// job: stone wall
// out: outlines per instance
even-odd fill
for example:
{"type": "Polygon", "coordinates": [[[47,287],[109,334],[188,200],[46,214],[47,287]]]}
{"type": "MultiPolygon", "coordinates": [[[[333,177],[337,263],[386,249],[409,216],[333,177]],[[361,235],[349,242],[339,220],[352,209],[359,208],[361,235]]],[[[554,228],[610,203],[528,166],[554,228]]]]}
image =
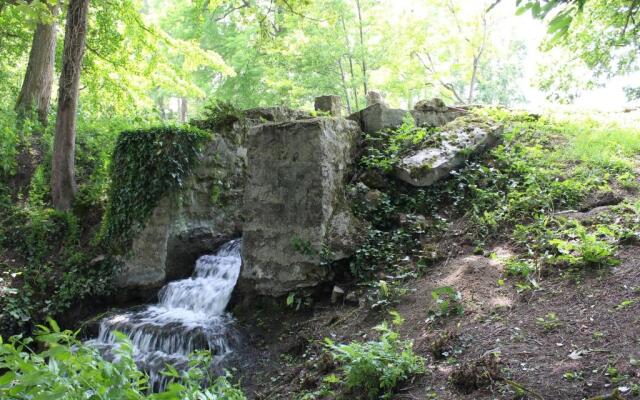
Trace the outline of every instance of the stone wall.
{"type": "Polygon", "coordinates": [[[161,287],[168,280],[183,278],[191,273],[196,259],[202,254],[209,253],[231,238],[240,236],[242,228],[241,209],[245,164],[245,153],[243,148],[229,144],[226,139],[216,136],[207,146],[192,175],[186,181],[180,193],[172,193],[162,198],[141,232],[133,241],[129,255],[123,260],[124,268],[119,278],[119,286],[126,289],[128,295],[148,296],[161,287]]]}

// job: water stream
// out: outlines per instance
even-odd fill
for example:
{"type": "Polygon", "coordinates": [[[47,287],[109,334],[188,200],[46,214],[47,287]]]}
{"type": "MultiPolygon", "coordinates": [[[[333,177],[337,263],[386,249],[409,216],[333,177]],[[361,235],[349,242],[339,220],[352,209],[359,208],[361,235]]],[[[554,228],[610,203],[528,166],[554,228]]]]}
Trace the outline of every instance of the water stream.
{"type": "Polygon", "coordinates": [[[178,369],[185,368],[188,363],[188,355],[196,350],[207,349],[211,351],[215,362],[219,362],[231,352],[230,341],[233,336],[232,317],[224,312],[238,278],[241,264],[240,252],[241,240],[235,240],[225,244],[213,255],[204,255],[197,260],[194,273],[190,278],[172,282],[163,287],[159,293],[159,303],[140,310],[114,315],[102,320],[98,338],[92,341],[106,355],[116,344],[115,330],[128,335],[134,346],[134,355],[137,365],[149,374],[153,391],[162,391],[168,380],[160,373],[168,363],[178,369]]]}

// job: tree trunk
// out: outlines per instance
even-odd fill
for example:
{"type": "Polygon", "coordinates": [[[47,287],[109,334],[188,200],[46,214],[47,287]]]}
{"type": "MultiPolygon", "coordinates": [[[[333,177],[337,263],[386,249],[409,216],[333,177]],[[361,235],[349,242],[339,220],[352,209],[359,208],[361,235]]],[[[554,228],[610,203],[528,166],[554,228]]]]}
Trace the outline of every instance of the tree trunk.
{"type": "Polygon", "coordinates": [[[187,122],[188,108],[187,98],[183,97],[180,98],[179,109],[180,113],[179,114],[179,118],[180,122],[185,123],[187,122]]]}
{"type": "Polygon", "coordinates": [[[85,49],[85,42],[87,30],[87,17],[89,0],[70,0],[67,17],[63,54],[62,69],[59,85],[58,104],[52,163],[52,196],[53,206],[59,211],[68,211],[72,205],[76,188],[74,172],[75,139],[76,131],[76,118],[81,68],[85,49]]]}
{"type": "Polygon", "coordinates": [[[362,16],[361,11],[360,0],[356,0],[356,2],[359,24],[359,29],[360,41],[362,56],[361,64],[363,75],[363,86],[365,96],[369,92],[368,87],[367,74],[366,51],[365,43],[364,42],[363,27],[362,16]]]}
{"type": "Polygon", "coordinates": [[[338,63],[341,75],[342,85],[346,100],[347,112],[349,115],[352,113],[348,89],[346,80],[345,73],[342,63],[342,57],[338,58],[338,63]]]}
{"type": "MultiPolygon", "coordinates": [[[[53,79],[55,59],[56,39],[56,24],[55,21],[49,24],[41,23],[37,25],[34,34],[27,67],[20,93],[17,99],[15,109],[18,115],[19,122],[28,117],[33,110],[37,111],[38,120],[43,124],[46,124],[50,105],[51,94],[53,79]]],[[[53,18],[57,17],[58,11],[58,6],[51,6],[50,11],[53,18]]]]}
{"type": "Polygon", "coordinates": [[[343,16],[341,20],[342,25],[345,38],[346,47],[349,52],[347,56],[349,61],[350,72],[352,85],[352,88],[354,95],[355,111],[359,111],[359,104],[357,88],[355,82],[355,76],[354,71],[353,60],[351,52],[351,46],[345,21],[343,16]]]}
{"type": "Polygon", "coordinates": [[[469,90],[467,103],[472,104],[474,97],[475,88],[477,79],[478,66],[479,62],[479,58],[474,56],[474,59],[472,67],[472,72],[469,86],[469,90]]]}

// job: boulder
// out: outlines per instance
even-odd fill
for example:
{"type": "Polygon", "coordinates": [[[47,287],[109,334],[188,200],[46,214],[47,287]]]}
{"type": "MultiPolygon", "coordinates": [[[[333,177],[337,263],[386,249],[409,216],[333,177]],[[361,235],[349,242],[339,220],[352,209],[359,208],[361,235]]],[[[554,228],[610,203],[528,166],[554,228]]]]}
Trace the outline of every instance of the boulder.
{"type": "Polygon", "coordinates": [[[422,100],[417,103],[411,113],[417,126],[422,127],[437,127],[442,126],[467,113],[464,109],[448,107],[440,98],[434,98],[430,100],[422,100]]]}
{"type": "Polygon", "coordinates": [[[247,139],[248,173],[244,196],[243,267],[240,286],[253,288],[258,294],[277,296],[299,288],[314,286],[330,277],[330,269],[326,264],[349,256],[354,252],[357,222],[352,215],[346,197],[346,181],[350,176],[360,131],[354,122],[342,119],[325,117],[281,123],[269,123],[254,127],[247,139]]]}
{"type": "Polygon", "coordinates": [[[348,119],[353,120],[359,123],[363,132],[371,134],[388,129],[397,129],[406,121],[412,122],[419,127],[440,127],[465,114],[466,110],[448,107],[439,99],[432,100],[419,102],[414,110],[410,111],[389,108],[385,103],[374,103],[366,108],[351,115],[348,119]]]}
{"type": "Polygon", "coordinates": [[[395,171],[395,176],[399,179],[414,186],[422,187],[429,186],[450,174],[450,172],[462,166],[469,157],[476,155],[496,145],[502,134],[503,128],[495,123],[475,117],[462,117],[444,126],[441,132],[437,132],[430,142],[432,146],[415,150],[401,160],[395,171]]]}
{"type": "Polygon", "coordinates": [[[419,111],[445,112],[448,111],[448,108],[444,101],[438,98],[434,98],[429,100],[421,100],[414,106],[414,110],[419,111]]]}

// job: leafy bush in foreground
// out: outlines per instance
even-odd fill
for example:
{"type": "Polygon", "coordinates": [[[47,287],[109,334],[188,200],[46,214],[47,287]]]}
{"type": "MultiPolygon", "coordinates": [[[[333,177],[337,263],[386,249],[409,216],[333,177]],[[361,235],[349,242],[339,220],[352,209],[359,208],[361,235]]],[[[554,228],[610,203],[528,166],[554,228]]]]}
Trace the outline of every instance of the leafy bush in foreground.
{"type": "Polygon", "coordinates": [[[114,362],[108,362],[102,358],[97,349],[79,342],[71,331],[60,331],[56,323],[50,320],[51,328],[39,326],[40,330],[34,339],[14,336],[6,344],[0,339],[0,384],[0,399],[55,399],[92,400],[96,399],[158,400],[163,399],[174,400],[241,400],[246,399],[239,389],[229,383],[226,377],[217,377],[207,389],[200,389],[200,383],[208,378],[208,368],[210,357],[205,354],[198,354],[191,360],[191,368],[185,372],[169,371],[168,376],[175,378],[162,393],[147,394],[148,378],[144,373],[138,370],[132,356],[133,350],[131,344],[123,335],[120,339],[114,362]],[[38,354],[32,349],[40,346],[46,349],[38,354]]]}
{"type": "Polygon", "coordinates": [[[379,341],[372,341],[364,343],[354,342],[347,344],[335,344],[329,339],[325,339],[327,346],[336,360],[341,363],[341,368],[345,375],[347,390],[356,390],[362,394],[362,398],[373,399],[383,398],[388,399],[392,397],[393,393],[400,383],[413,375],[424,373],[424,359],[413,352],[413,342],[409,340],[400,340],[399,334],[391,330],[385,322],[376,328],[381,334],[379,341]]]}

